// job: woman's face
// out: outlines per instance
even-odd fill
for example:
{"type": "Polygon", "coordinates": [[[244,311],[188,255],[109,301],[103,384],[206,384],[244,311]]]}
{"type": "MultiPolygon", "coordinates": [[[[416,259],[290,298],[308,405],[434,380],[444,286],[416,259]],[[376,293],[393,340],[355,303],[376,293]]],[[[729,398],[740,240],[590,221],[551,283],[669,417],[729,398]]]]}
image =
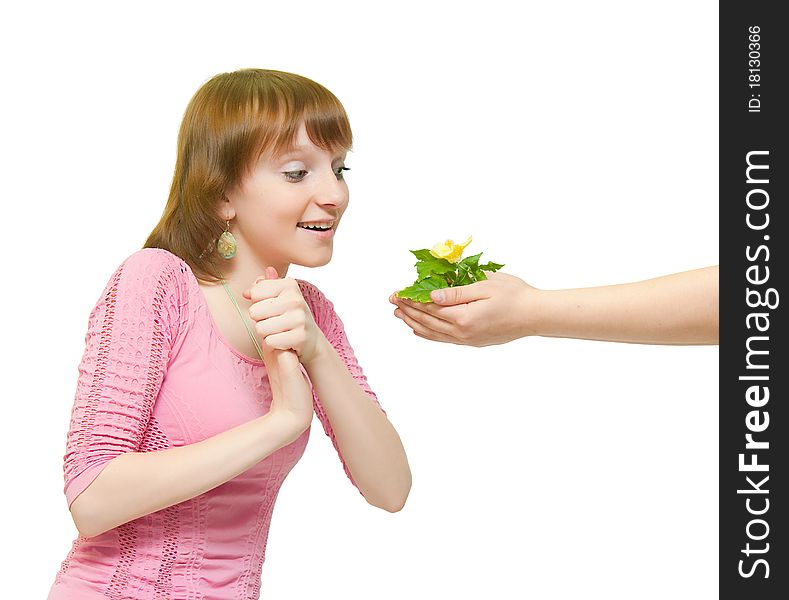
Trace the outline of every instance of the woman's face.
{"type": "Polygon", "coordinates": [[[343,173],[346,151],[333,155],[311,144],[303,122],[295,139],[297,150],[280,156],[263,155],[252,168],[248,176],[226,195],[235,211],[235,223],[231,230],[236,237],[240,237],[239,246],[250,250],[262,265],[274,265],[281,275],[290,263],[311,267],[325,265],[330,261],[333,249],[333,237],[349,200],[349,191],[343,173]],[[329,226],[328,232],[310,231],[305,225],[329,226]]]}

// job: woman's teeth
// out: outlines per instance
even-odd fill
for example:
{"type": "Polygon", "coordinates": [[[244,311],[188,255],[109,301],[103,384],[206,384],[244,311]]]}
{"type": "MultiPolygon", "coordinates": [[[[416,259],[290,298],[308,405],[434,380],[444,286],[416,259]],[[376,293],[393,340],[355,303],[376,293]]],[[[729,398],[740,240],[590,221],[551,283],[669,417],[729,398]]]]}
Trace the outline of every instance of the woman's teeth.
{"type": "Polygon", "coordinates": [[[306,229],[323,231],[331,229],[331,224],[319,224],[321,225],[315,224],[308,225],[306,224],[300,223],[296,226],[306,229]]]}

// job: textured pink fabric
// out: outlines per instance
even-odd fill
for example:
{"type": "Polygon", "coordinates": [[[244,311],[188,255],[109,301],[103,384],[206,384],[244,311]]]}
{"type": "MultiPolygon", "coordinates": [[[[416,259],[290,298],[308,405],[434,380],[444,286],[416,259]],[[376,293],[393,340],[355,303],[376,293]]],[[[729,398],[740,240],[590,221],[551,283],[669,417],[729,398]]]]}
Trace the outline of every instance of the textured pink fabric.
{"type": "MultiPolygon", "coordinates": [[[[127,451],[145,452],[192,444],[267,413],[272,399],[264,361],[246,357],[231,347],[214,324],[204,296],[189,266],[169,251],[149,248],[136,251],[117,268],[90,314],[64,458],[65,492],[69,506],[113,458],[127,451]]],[[[104,598],[117,599],[259,599],[260,577],[273,507],[282,482],[304,452],[310,430],[237,477],[198,497],[139,518],[92,538],[78,537],[56,576],[48,600],[104,598]]],[[[381,407],[358,364],[332,303],[312,283],[297,281],[318,325],[364,391],[381,407]]],[[[314,409],[350,477],[327,418],[313,387],[314,409]]]]}

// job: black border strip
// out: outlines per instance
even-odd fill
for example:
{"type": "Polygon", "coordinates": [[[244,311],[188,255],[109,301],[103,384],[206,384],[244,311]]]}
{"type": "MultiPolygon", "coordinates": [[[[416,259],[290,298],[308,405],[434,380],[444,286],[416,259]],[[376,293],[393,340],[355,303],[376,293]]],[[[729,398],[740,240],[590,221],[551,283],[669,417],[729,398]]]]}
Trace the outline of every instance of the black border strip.
{"type": "Polygon", "coordinates": [[[781,2],[725,2],[720,5],[720,124],[720,409],[719,570],[720,598],[789,599],[789,536],[787,530],[789,463],[789,411],[786,316],[789,290],[785,285],[789,264],[786,259],[786,240],[789,229],[786,206],[789,201],[786,112],[789,65],[786,22],[778,18],[781,2]]]}

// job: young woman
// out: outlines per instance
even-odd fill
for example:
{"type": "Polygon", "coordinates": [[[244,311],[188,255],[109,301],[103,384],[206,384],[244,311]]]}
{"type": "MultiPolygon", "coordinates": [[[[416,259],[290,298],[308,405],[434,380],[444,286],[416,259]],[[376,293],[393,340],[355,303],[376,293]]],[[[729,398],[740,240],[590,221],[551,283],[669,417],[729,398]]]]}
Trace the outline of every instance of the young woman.
{"type": "Polygon", "coordinates": [[[281,484],[304,451],[314,410],[337,450],[348,477],[370,504],[393,512],[401,509],[410,490],[411,474],[401,441],[369,386],[332,304],[312,283],[284,277],[291,263],[312,267],[330,262],[332,241],[348,202],[344,160],[353,138],[344,107],[326,88],[304,77],[278,71],[247,69],[213,77],[192,97],[181,126],[173,184],[163,215],[142,249],[131,254],[112,275],[90,316],[64,458],[65,494],[79,534],[51,589],[49,600],[104,598],[257,598],[272,509],[281,484]]]}

